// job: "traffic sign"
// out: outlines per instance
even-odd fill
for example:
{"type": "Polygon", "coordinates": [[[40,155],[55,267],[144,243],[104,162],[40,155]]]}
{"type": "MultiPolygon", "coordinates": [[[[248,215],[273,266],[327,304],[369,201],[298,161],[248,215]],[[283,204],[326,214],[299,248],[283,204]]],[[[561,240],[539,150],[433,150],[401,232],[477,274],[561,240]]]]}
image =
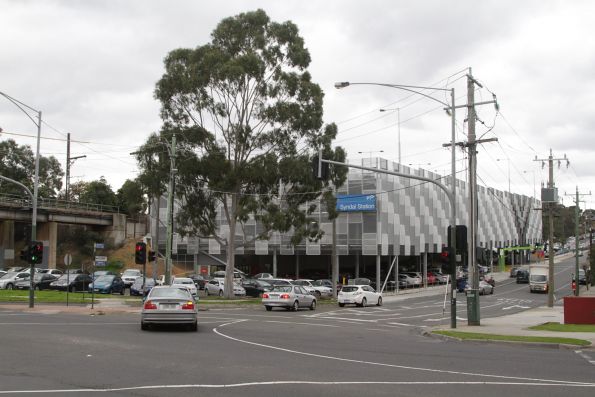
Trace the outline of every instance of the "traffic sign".
{"type": "Polygon", "coordinates": [[[107,262],[107,256],[95,256],[95,262],[107,262]]]}
{"type": "Polygon", "coordinates": [[[95,243],[94,247],[96,248],[94,249],[104,249],[105,247],[104,243],[95,243]]]}
{"type": "Polygon", "coordinates": [[[107,262],[105,261],[95,261],[95,266],[98,267],[105,267],[107,264],[107,262]]]}
{"type": "Polygon", "coordinates": [[[67,253],[64,257],[64,263],[66,266],[70,266],[72,262],[72,255],[67,253]]]}

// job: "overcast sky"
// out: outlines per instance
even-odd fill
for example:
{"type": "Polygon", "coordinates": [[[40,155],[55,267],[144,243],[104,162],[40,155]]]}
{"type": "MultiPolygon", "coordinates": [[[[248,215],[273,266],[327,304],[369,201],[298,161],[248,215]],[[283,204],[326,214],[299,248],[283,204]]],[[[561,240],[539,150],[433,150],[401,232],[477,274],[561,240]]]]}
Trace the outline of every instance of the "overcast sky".
{"type": "MultiPolygon", "coordinates": [[[[478,107],[477,137],[499,139],[478,147],[478,183],[504,190],[510,190],[531,196],[547,178],[547,169],[533,158],[547,158],[551,147],[555,158],[568,157],[570,166],[563,162],[554,172],[559,194],[595,191],[595,114],[593,105],[595,101],[595,1],[391,1],[387,0],[327,1],[46,1],[0,0],[0,90],[43,112],[42,136],[59,140],[42,139],[41,154],[54,155],[64,164],[66,155],[65,133],[71,133],[72,143],[72,156],[87,155],[85,159],[77,160],[72,169],[73,180],[92,180],[104,175],[115,190],[137,172],[136,165],[129,153],[160,127],[159,105],[153,98],[154,85],[163,73],[163,60],[169,51],[182,47],[191,48],[206,44],[220,19],[262,7],[274,21],[294,21],[311,53],[310,73],[325,92],[325,121],[339,124],[337,144],[345,147],[351,160],[378,156],[397,161],[397,112],[378,112],[382,108],[400,108],[401,162],[443,173],[450,170],[450,153],[441,145],[450,140],[450,119],[437,102],[390,88],[362,85],[335,90],[335,81],[386,83],[455,88],[457,105],[467,104],[465,76],[469,69],[484,88],[476,91],[476,101],[490,101],[494,92],[501,107],[498,114],[491,104],[478,107]]],[[[0,127],[12,134],[34,135],[37,127],[9,101],[0,97],[0,127]]],[[[466,109],[457,110],[457,140],[467,139],[466,109]]],[[[3,134],[21,143],[34,145],[34,138],[3,134]]],[[[458,151],[458,170],[466,168],[465,153],[458,151]]],[[[594,208],[595,196],[584,196],[588,207],[594,208]]],[[[434,94],[439,101],[448,101],[448,96],[439,91],[434,94]]],[[[571,205],[571,199],[565,196],[564,205],[571,205]]]]}

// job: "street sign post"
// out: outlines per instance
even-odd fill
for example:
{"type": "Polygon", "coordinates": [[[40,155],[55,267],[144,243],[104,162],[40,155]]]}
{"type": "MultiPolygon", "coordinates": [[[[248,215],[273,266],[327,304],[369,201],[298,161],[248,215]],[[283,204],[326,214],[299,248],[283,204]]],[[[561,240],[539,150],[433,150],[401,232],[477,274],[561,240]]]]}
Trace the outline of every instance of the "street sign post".
{"type": "Polygon", "coordinates": [[[72,255],[68,253],[64,255],[64,263],[66,267],[67,277],[66,299],[66,305],[69,306],[69,268],[72,262],[72,255]]]}

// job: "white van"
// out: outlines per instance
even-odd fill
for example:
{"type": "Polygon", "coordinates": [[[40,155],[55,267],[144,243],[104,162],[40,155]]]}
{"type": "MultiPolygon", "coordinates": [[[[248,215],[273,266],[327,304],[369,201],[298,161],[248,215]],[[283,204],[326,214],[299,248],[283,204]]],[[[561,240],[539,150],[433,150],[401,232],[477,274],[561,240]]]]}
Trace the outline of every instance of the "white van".
{"type": "Polygon", "coordinates": [[[540,265],[534,265],[529,267],[529,285],[531,293],[536,292],[548,292],[548,278],[549,270],[548,266],[540,265]]]}

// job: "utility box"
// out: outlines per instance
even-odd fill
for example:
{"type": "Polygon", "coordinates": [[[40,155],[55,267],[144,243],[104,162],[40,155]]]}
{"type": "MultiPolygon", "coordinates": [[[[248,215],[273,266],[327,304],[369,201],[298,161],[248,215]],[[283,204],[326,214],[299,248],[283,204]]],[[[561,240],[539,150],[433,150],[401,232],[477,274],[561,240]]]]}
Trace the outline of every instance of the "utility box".
{"type": "Polygon", "coordinates": [[[478,290],[467,290],[467,311],[468,325],[473,325],[480,326],[479,300],[478,290]]]}
{"type": "Polygon", "coordinates": [[[564,324],[595,324],[595,296],[575,297],[577,296],[568,296],[564,298],[564,324]]]}
{"type": "Polygon", "coordinates": [[[544,203],[552,202],[557,203],[558,201],[558,189],[556,188],[542,188],[541,191],[541,201],[544,203]]]}

